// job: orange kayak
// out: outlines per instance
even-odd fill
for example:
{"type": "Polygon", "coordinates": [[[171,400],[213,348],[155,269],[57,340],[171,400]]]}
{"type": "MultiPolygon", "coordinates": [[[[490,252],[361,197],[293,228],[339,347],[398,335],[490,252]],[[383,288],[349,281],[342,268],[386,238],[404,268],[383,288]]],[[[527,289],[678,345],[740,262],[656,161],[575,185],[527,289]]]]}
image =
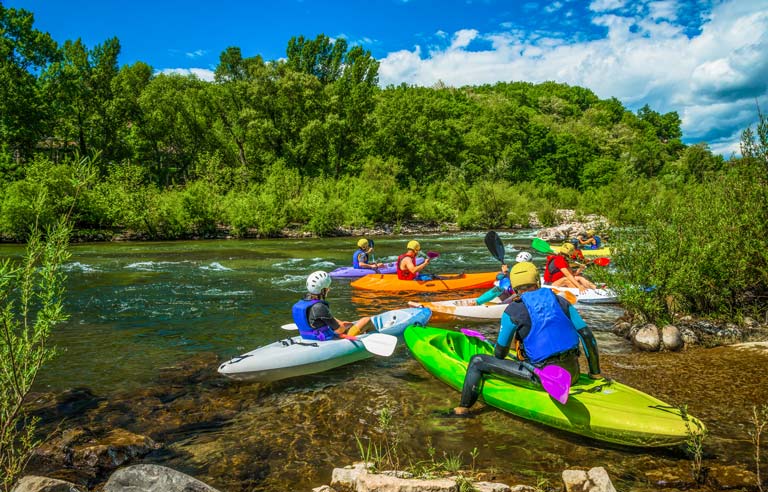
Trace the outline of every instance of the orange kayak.
{"type": "Polygon", "coordinates": [[[352,287],[366,290],[389,291],[403,291],[436,292],[454,290],[487,289],[492,288],[498,272],[491,272],[457,274],[453,275],[436,275],[434,279],[421,281],[415,280],[399,280],[396,274],[370,274],[350,283],[352,287]]]}

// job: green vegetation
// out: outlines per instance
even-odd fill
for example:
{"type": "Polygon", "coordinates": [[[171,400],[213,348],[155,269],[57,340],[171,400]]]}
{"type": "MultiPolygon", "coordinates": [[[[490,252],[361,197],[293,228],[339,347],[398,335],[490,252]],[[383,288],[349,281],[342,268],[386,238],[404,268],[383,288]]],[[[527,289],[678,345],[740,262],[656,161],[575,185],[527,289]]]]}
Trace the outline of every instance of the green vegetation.
{"type": "Polygon", "coordinates": [[[65,276],[60,267],[68,258],[69,227],[61,223],[48,231],[44,240],[38,228],[34,228],[29,236],[26,253],[22,261],[17,263],[7,259],[0,263],[0,306],[2,310],[0,334],[0,474],[3,490],[9,491],[23,470],[39,440],[35,436],[37,419],[28,414],[25,407],[25,400],[42,365],[54,356],[56,350],[47,343],[52,328],[67,319],[62,306],[65,276]]]}
{"type": "Polygon", "coordinates": [[[754,446],[754,452],[756,479],[756,486],[760,492],[764,491],[761,475],[761,456],[762,434],[768,424],[768,405],[764,404],[758,408],[757,406],[752,406],[752,414],[751,422],[753,426],[753,430],[748,431],[751,440],[754,446]]]}
{"type": "Polygon", "coordinates": [[[557,83],[502,82],[491,85],[457,87],[378,86],[378,63],[366,49],[324,36],[290,38],[284,60],[266,61],[259,56],[244,57],[239,47],[228,47],[220,56],[213,82],[189,76],[159,74],[142,62],[119,67],[120,42],[114,38],[89,48],[79,40],[60,43],[35,28],[31,12],[0,6],[0,202],[0,238],[25,240],[32,197],[47,192],[52,206],[40,216],[42,226],[50,223],[73,202],[72,180],[83,157],[93,157],[98,177],[84,189],[72,213],[75,231],[129,232],[151,240],[208,236],[224,230],[236,236],[275,237],[287,228],[302,229],[320,236],[336,234],[340,227],[369,227],[386,222],[397,230],[408,221],[430,224],[453,223],[464,229],[526,227],[533,211],[545,227],[558,221],[556,209],[573,208],[580,215],[599,212],[610,220],[616,230],[605,231],[618,251],[615,282],[631,311],[652,320],[665,320],[684,312],[734,318],[758,312],[768,299],[767,197],[766,186],[768,131],[762,114],[755,134],[748,128],[743,135],[742,158],[722,159],[702,144],[687,146],[681,142],[680,117],[674,112],[662,114],[646,106],[632,113],[615,98],[601,99],[588,89],[557,83]]]}

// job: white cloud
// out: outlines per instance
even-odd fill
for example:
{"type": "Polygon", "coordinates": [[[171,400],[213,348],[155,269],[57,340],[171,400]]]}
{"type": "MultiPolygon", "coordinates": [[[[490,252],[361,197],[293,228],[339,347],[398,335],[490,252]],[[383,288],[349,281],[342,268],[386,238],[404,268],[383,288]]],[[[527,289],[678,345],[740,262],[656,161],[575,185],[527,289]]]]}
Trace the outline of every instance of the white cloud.
{"type": "Polygon", "coordinates": [[[209,81],[209,82],[214,80],[214,71],[208,69],[196,68],[171,68],[167,69],[163,69],[155,73],[160,73],[170,75],[170,74],[189,75],[193,75],[202,80],[209,81]]]}
{"type": "Polygon", "coordinates": [[[424,58],[420,47],[390,53],[380,61],[380,80],[383,85],[405,83],[430,86],[440,79],[447,84],[457,86],[512,81],[541,82],[551,80],[589,88],[602,98],[616,97],[632,110],[646,104],[659,112],[677,111],[681,117],[684,140],[695,143],[706,138],[713,149],[738,149],[738,139],[741,131],[757,119],[755,100],[759,99],[764,107],[768,104],[768,8],[763,0],[726,0],[713,7],[699,33],[691,37],[677,22],[679,14],[677,2],[669,0],[648,2],[645,17],[618,11],[627,5],[626,0],[593,0],[589,7],[595,14],[591,22],[608,30],[603,38],[574,43],[554,34],[513,31],[481,33],[473,29],[464,29],[454,33],[450,47],[430,50],[424,58]],[[467,51],[467,46],[475,39],[490,42],[491,47],[484,51],[467,51]]]}
{"type": "Polygon", "coordinates": [[[194,51],[185,53],[187,57],[192,58],[198,58],[203,56],[207,54],[207,50],[206,50],[199,49],[194,51]]]}

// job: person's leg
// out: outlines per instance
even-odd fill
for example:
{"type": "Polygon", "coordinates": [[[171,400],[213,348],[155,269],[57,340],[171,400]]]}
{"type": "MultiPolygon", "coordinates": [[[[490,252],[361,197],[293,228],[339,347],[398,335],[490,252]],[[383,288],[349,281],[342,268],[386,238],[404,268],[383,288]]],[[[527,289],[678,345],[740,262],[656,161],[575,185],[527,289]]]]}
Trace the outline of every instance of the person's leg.
{"type": "Polygon", "coordinates": [[[521,363],[506,359],[503,360],[487,354],[480,354],[472,357],[468,366],[463,385],[461,398],[459,407],[455,408],[454,412],[459,415],[468,413],[469,409],[478,400],[482,386],[482,379],[485,374],[494,374],[505,375],[526,380],[533,380],[533,373],[526,368],[521,363]]]}
{"type": "Polygon", "coordinates": [[[370,317],[364,317],[355,322],[347,331],[347,335],[351,336],[355,336],[363,332],[368,331],[363,329],[370,320],[370,317]]]}
{"type": "Polygon", "coordinates": [[[596,285],[584,277],[582,276],[577,276],[575,277],[580,286],[586,289],[595,289],[596,285]]]}
{"type": "Polygon", "coordinates": [[[579,288],[579,287],[578,283],[575,284],[572,282],[566,277],[561,277],[561,278],[551,283],[552,286],[557,287],[579,288]]]}

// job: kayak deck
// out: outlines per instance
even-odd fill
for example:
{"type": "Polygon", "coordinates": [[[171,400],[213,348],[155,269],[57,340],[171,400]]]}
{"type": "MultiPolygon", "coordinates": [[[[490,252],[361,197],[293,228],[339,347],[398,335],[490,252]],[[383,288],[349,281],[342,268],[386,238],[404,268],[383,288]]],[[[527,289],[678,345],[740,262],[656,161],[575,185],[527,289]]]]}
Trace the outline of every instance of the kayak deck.
{"type": "MultiPolygon", "coordinates": [[[[481,397],[487,404],[521,417],[591,438],[623,445],[641,447],[667,447],[685,443],[689,439],[689,427],[693,433],[704,427],[691,415],[688,428],[679,409],[640,391],[615,381],[593,380],[583,373],[575,385],[571,386],[568,402],[564,405],[557,402],[537,384],[520,380],[492,375],[485,377],[481,397]]],[[[461,390],[468,362],[474,354],[492,354],[493,348],[489,343],[457,332],[429,327],[415,327],[405,330],[405,341],[415,358],[433,375],[456,390],[461,390]]]]}
{"type": "Polygon", "coordinates": [[[353,288],[382,291],[404,291],[437,292],[453,290],[487,289],[492,287],[498,272],[484,272],[482,273],[467,273],[451,275],[441,274],[430,280],[404,280],[398,279],[396,274],[369,274],[354,281],[350,284],[353,288]]]}

